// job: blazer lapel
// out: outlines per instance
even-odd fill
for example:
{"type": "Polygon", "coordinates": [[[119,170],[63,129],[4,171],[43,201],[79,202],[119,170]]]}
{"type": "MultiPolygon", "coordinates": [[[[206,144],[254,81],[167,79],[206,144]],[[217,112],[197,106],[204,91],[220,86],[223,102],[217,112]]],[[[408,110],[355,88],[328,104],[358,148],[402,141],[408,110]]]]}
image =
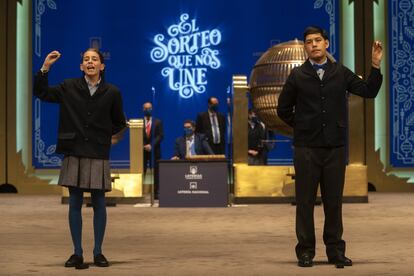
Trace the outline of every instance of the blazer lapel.
{"type": "Polygon", "coordinates": [[[309,60],[308,58],[303,65],[300,67],[302,67],[302,71],[306,74],[318,79],[319,81],[319,77],[316,72],[309,60]]]}
{"type": "Polygon", "coordinates": [[[99,85],[97,90],[92,97],[94,98],[99,97],[104,94],[108,89],[109,87],[102,79],[99,85]]]}
{"type": "Polygon", "coordinates": [[[87,83],[85,79],[85,77],[83,77],[79,79],[78,83],[78,87],[81,92],[82,96],[90,97],[90,94],[89,89],[87,83]]]}
{"type": "Polygon", "coordinates": [[[153,117],[152,116],[151,129],[152,130],[150,130],[153,135],[155,132],[156,124],[157,122],[155,118],[153,117]]]}
{"type": "Polygon", "coordinates": [[[180,146],[181,146],[181,150],[183,157],[185,157],[187,153],[186,139],[185,136],[183,137],[181,137],[181,141],[180,146]]]}
{"type": "Polygon", "coordinates": [[[210,114],[208,111],[204,114],[206,114],[205,117],[206,126],[208,127],[208,130],[211,130],[212,126],[211,123],[210,114]]]}
{"type": "Polygon", "coordinates": [[[332,77],[336,71],[337,67],[337,65],[336,63],[332,63],[331,60],[330,61],[328,57],[327,65],[328,63],[327,68],[324,73],[322,80],[325,81],[332,77]]]}
{"type": "Polygon", "coordinates": [[[201,145],[200,140],[200,136],[198,135],[194,135],[194,146],[195,152],[198,156],[198,154],[202,154],[202,151],[200,149],[201,145]]]}

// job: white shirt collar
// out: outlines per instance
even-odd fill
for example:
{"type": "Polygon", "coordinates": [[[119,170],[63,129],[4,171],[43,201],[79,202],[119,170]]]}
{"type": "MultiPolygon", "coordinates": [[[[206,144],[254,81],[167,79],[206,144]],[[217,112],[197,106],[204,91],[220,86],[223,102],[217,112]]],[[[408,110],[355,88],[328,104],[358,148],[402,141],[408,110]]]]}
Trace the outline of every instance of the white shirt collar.
{"type": "Polygon", "coordinates": [[[88,80],[86,76],[85,75],[85,80],[88,86],[92,87],[96,87],[99,86],[100,82],[101,82],[101,78],[99,78],[98,83],[97,81],[96,85],[94,85],[88,80]]]}
{"type": "Polygon", "coordinates": [[[318,63],[309,58],[309,60],[311,64],[311,65],[316,64],[322,65],[327,63],[327,56],[324,61],[325,62],[319,63],[318,63]]]}

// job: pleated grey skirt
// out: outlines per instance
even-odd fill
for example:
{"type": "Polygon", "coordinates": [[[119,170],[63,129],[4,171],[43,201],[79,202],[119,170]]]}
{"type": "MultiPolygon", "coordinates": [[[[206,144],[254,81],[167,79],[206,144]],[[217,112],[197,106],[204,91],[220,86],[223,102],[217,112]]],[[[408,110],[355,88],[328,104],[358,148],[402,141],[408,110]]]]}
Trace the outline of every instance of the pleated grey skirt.
{"type": "Polygon", "coordinates": [[[76,187],[84,189],[96,189],[108,191],[111,191],[111,181],[109,160],[97,159],[93,159],[81,157],[71,156],[65,156],[62,162],[62,164],[58,184],[62,186],[71,187],[76,187]]]}

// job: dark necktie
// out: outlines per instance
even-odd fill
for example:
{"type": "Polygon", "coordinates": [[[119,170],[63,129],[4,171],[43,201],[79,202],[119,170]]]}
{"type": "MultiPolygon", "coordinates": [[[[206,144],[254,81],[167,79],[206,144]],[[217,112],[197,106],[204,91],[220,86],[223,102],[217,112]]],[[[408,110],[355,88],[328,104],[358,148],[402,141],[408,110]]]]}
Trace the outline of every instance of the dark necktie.
{"type": "Polygon", "coordinates": [[[213,143],[215,144],[219,144],[220,142],[219,131],[217,123],[217,117],[215,113],[213,113],[212,116],[212,123],[213,139],[213,143]]]}
{"type": "Polygon", "coordinates": [[[318,71],[319,69],[323,69],[325,71],[327,67],[327,63],[321,64],[317,64],[315,63],[312,65],[315,70],[318,71]]]}

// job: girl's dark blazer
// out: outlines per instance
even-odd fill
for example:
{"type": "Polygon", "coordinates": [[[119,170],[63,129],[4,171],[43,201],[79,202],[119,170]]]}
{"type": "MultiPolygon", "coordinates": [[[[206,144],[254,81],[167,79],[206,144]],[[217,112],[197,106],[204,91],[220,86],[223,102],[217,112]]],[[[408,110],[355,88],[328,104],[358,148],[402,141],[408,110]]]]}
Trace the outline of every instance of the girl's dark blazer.
{"type": "Polygon", "coordinates": [[[126,119],[123,110],[122,100],[120,90],[112,84],[101,81],[97,90],[93,96],[91,96],[85,78],[67,79],[57,86],[49,86],[48,81],[48,73],[43,73],[39,71],[35,76],[34,83],[34,95],[46,102],[56,103],[60,104],[58,134],[58,138],[56,152],[61,154],[82,157],[102,159],[109,159],[111,143],[111,136],[126,128],[126,119]]]}

